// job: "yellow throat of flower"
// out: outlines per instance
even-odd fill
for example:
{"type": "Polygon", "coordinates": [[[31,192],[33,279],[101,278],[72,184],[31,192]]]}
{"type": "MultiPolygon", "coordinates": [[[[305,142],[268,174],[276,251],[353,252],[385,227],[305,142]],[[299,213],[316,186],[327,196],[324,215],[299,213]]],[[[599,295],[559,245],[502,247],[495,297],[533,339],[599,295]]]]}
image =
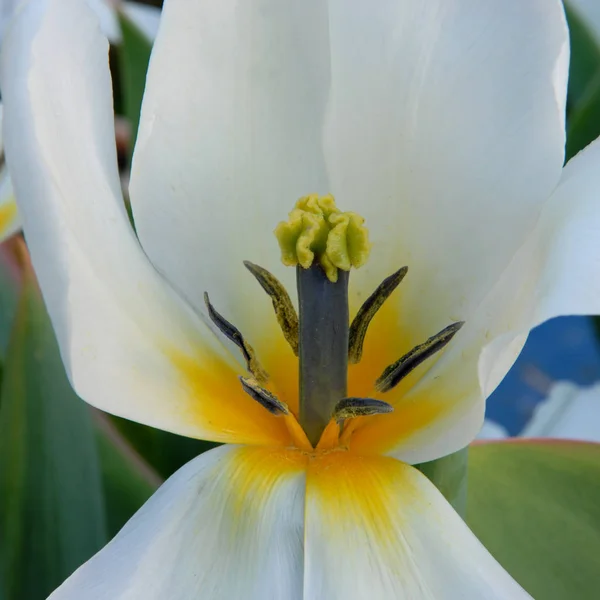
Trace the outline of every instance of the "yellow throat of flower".
{"type": "Polygon", "coordinates": [[[365,264],[369,256],[370,248],[367,229],[364,225],[364,218],[354,212],[343,212],[338,209],[332,195],[321,196],[312,194],[298,200],[294,209],[290,212],[288,221],[279,223],[274,231],[281,250],[283,263],[287,266],[299,265],[307,269],[316,262],[323,268],[328,279],[334,284],[338,280],[338,269],[349,271],[351,267],[358,268],[365,264]]]}
{"type": "MultiPolygon", "coordinates": [[[[298,396],[289,404],[284,397],[278,398],[269,374],[260,364],[257,354],[242,333],[212,306],[207,293],[205,299],[209,318],[220,332],[241,350],[249,376],[239,376],[243,391],[271,415],[284,419],[293,444],[304,450],[328,450],[349,447],[350,436],[365,418],[377,417],[394,411],[393,404],[376,397],[355,396],[348,392],[348,367],[361,361],[364,342],[371,320],[407,274],[407,267],[403,267],[386,277],[366,299],[351,320],[349,312],[349,270],[364,265],[369,256],[370,246],[365,220],[359,214],[339,211],[332,196],[311,194],[298,200],[287,221],[279,223],[275,230],[284,265],[296,267],[297,311],[283,284],[265,268],[248,261],[243,263],[271,299],[276,318],[285,339],[298,359],[298,396]]],[[[445,347],[464,323],[456,321],[388,365],[373,383],[373,394],[377,396],[387,393],[418,366],[445,347]]]]}

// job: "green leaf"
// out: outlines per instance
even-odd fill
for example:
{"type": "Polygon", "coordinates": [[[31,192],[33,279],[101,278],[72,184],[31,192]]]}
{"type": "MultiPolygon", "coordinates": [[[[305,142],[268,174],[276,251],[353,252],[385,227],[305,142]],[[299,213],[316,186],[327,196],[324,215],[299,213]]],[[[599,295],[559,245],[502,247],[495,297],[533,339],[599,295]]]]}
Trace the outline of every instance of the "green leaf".
{"type": "Polygon", "coordinates": [[[119,432],[107,415],[96,411],[95,416],[96,431],[101,463],[105,495],[107,522],[110,537],[114,536],[139,508],[143,505],[163,481],[160,477],[145,461],[119,432]]]}
{"type": "Polygon", "coordinates": [[[467,498],[467,470],[468,448],[463,449],[440,459],[418,465],[415,466],[428,477],[436,486],[459,514],[464,517],[465,513],[467,498]]]}
{"type": "Polygon", "coordinates": [[[600,47],[595,37],[584,20],[579,16],[578,12],[566,3],[565,7],[570,29],[571,47],[568,100],[569,104],[567,134],[566,160],[571,158],[600,135],[600,47]]]}
{"type": "Polygon", "coordinates": [[[525,440],[476,444],[470,449],[467,521],[474,532],[495,557],[536,600],[596,600],[600,587],[600,570],[597,565],[600,554],[600,445],[565,441],[529,441],[525,440]]]}
{"type": "Polygon", "coordinates": [[[138,27],[123,13],[119,13],[119,21],[122,33],[122,41],[118,49],[118,56],[121,79],[121,90],[123,95],[125,116],[131,124],[132,139],[130,148],[134,148],[138,128],[147,71],[151,53],[152,43],[138,27]]]}
{"type": "Polygon", "coordinates": [[[570,110],[576,109],[589,88],[590,83],[600,68],[600,47],[593,32],[587,22],[580,15],[577,9],[571,7],[569,2],[565,2],[565,10],[569,26],[570,40],[570,60],[568,94],[568,101],[570,110]]]}
{"type": "Polygon", "coordinates": [[[132,446],[151,466],[157,472],[161,478],[167,478],[185,464],[200,454],[219,445],[215,443],[181,436],[116,417],[111,417],[112,421],[123,436],[129,441],[132,446]]]}
{"type": "Polygon", "coordinates": [[[24,281],[10,342],[3,383],[0,422],[0,577],[4,584],[6,600],[35,600],[44,598],[82,563],[102,547],[106,540],[101,480],[89,408],[73,392],[66,377],[50,323],[33,276],[29,273],[24,281]]]}
{"type": "Polygon", "coordinates": [[[20,272],[16,261],[10,248],[9,244],[5,243],[0,247],[0,360],[4,361],[14,318],[17,307],[20,285],[20,272]]]}

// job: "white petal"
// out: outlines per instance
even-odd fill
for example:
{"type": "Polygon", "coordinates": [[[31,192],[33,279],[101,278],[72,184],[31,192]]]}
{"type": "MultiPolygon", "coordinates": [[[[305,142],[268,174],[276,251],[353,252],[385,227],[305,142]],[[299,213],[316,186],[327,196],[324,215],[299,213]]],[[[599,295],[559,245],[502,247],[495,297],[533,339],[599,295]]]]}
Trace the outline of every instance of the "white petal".
{"type": "MultiPolygon", "coordinates": [[[[477,434],[483,421],[484,407],[476,367],[481,350],[493,337],[488,303],[492,289],[533,228],[542,208],[559,180],[563,158],[565,93],[568,68],[568,36],[561,2],[541,0],[443,0],[421,3],[386,1],[379,3],[377,12],[362,3],[331,2],[338,10],[331,15],[332,49],[341,49],[332,55],[332,110],[327,133],[327,160],[336,197],[353,198],[351,208],[361,207],[372,232],[373,250],[368,265],[353,275],[354,291],[369,289],[404,263],[410,270],[392,300],[386,316],[374,321],[365,344],[365,354],[378,353],[379,366],[362,379],[373,382],[383,368],[454,321],[467,321],[442,355],[428,361],[389,396],[395,414],[371,418],[351,439],[356,450],[384,452],[411,463],[435,459],[467,445],[477,434]]],[[[527,329],[511,345],[512,360],[521,349],[527,329]]]]}
{"type": "Polygon", "coordinates": [[[303,461],[270,450],[223,446],[197,457],[173,475],[127,524],[110,544],[84,565],[60,588],[51,595],[49,600],[189,600],[193,598],[212,600],[298,600],[302,599],[304,494],[305,476],[303,461]]]}
{"type": "Polygon", "coordinates": [[[341,451],[322,456],[311,463],[307,477],[304,600],[363,600],[404,600],[525,599],[530,597],[499,565],[476,538],[435,487],[417,470],[391,458],[351,456],[341,451]]]}
{"type": "Polygon", "coordinates": [[[329,83],[329,51],[327,35],[327,3],[320,0],[196,0],[170,0],[165,3],[160,31],[152,54],[133,164],[130,191],[136,226],[143,247],[158,268],[190,302],[203,311],[203,291],[208,291],[216,307],[246,335],[263,357],[270,343],[265,325],[276,327],[270,300],[241,264],[244,258],[260,264],[285,281],[294,295],[294,269],[284,269],[273,230],[303,194],[329,191],[321,147],[322,127],[329,83]]]}
{"type": "Polygon", "coordinates": [[[110,74],[108,67],[108,43],[99,30],[94,15],[81,0],[31,0],[15,20],[3,48],[0,77],[5,106],[4,132],[7,158],[32,259],[58,339],[63,359],[75,390],[85,400],[109,412],[186,435],[244,442],[273,441],[267,432],[275,417],[265,417],[266,412],[241,391],[231,363],[210,331],[172,291],[149,263],[130,228],[121,193],[115,148],[110,74]]]}
{"type": "Polygon", "coordinates": [[[374,246],[368,265],[353,275],[355,290],[367,291],[403,264],[410,268],[402,287],[402,317],[426,339],[454,320],[467,318],[484,297],[532,227],[542,205],[558,182],[564,154],[564,115],[569,52],[568,33],[560,0],[433,0],[418,3],[410,0],[382,0],[374,11],[372,1],[330,0],[332,87],[325,138],[326,158],[333,192],[339,203],[364,214],[374,246]]]}
{"type": "Polygon", "coordinates": [[[559,185],[547,204],[534,231],[515,257],[477,313],[473,329],[487,327],[489,345],[483,351],[479,364],[480,379],[485,395],[490,394],[514,362],[529,330],[544,321],[560,315],[589,315],[600,314],[600,239],[597,235],[600,227],[600,140],[596,140],[566,165],[559,185]]]}
{"type": "MultiPolygon", "coordinates": [[[[566,165],[558,187],[546,204],[534,229],[492,289],[425,380],[414,388],[405,401],[413,405],[439,396],[446,409],[438,407],[441,418],[432,419],[426,426],[405,435],[396,435],[396,443],[382,442],[387,452],[410,463],[434,459],[463,447],[475,437],[483,419],[482,398],[487,398],[506,374],[518,356],[531,329],[547,320],[560,315],[587,315],[600,314],[600,245],[597,233],[600,228],[600,140],[597,140],[566,165]]],[[[398,420],[403,415],[398,411],[398,420]]]]}
{"type": "Polygon", "coordinates": [[[477,436],[478,439],[503,439],[509,436],[508,432],[505,427],[500,424],[488,419],[486,419],[483,424],[482,428],[477,436]]]}
{"type": "Polygon", "coordinates": [[[86,0],[88,4],[97,15],[100,28],[104,35],[113,43],[120,41],[121,37],[121,33],[115,9],[115,5],[118,0],[86,0]]]}
{"type": "Polygon", "coordinates": [[[561,381],[552,386],[547,399],[537,405],[533,415],[519,437],[545,437],[600,442],[600,384],[587,387],[581,387],[568,381],[561,381]]]}

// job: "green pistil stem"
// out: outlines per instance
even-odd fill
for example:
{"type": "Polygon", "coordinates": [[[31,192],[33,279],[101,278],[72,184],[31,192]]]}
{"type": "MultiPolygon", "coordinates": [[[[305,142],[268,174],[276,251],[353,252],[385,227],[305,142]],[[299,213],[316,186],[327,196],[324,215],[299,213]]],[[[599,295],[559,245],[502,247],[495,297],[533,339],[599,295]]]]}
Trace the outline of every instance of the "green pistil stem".
{"type": "Polygon", "coordinates": [[[339,270],[337,282],[332,283],[318,264],[307,268],[297,266],[297,285],[299,301],[299,340],[300,422],[312,444],[316,445],[338,402],[347,395],[348,344],[349,330],[348,285],[349,271],[339,270]]]}

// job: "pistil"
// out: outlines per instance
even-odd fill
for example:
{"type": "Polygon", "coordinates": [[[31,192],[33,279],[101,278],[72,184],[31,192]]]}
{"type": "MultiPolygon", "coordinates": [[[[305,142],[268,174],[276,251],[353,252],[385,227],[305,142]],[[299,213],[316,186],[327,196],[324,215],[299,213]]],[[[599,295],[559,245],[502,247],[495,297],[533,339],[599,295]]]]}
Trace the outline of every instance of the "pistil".
{"type": "Polygon", "coordinates": [[[336,404],[347,395],[347,379],[349,332],[348,281],[350,269],[362,266],[368,258],[370,247],[367,230],[362,217],[356,213],[339,211],[332,195],[324,196],[312,194],[298,200],[287,221],[279,223],[275,231],[281,250],[283,264],[296,267],[299,304],[299,324],[298,347],[300,388],[299,393],[299,420],[312,444],[316,445],[324,429],[331,419],[336,404]]]}
{"type": "Polygon", "coordinates": [[[349,275],[348,271],[339,271],[336,283],[330,280],[320,265],[316,264],[308,268],[297,266],[297,284],[299,303],[299,351],[300,409],[299,420],[312,444],[316,445],[325,427],[330,420],[336,404],[347,395],[348,344],[349,334],[348,281],[349,275]]]}

